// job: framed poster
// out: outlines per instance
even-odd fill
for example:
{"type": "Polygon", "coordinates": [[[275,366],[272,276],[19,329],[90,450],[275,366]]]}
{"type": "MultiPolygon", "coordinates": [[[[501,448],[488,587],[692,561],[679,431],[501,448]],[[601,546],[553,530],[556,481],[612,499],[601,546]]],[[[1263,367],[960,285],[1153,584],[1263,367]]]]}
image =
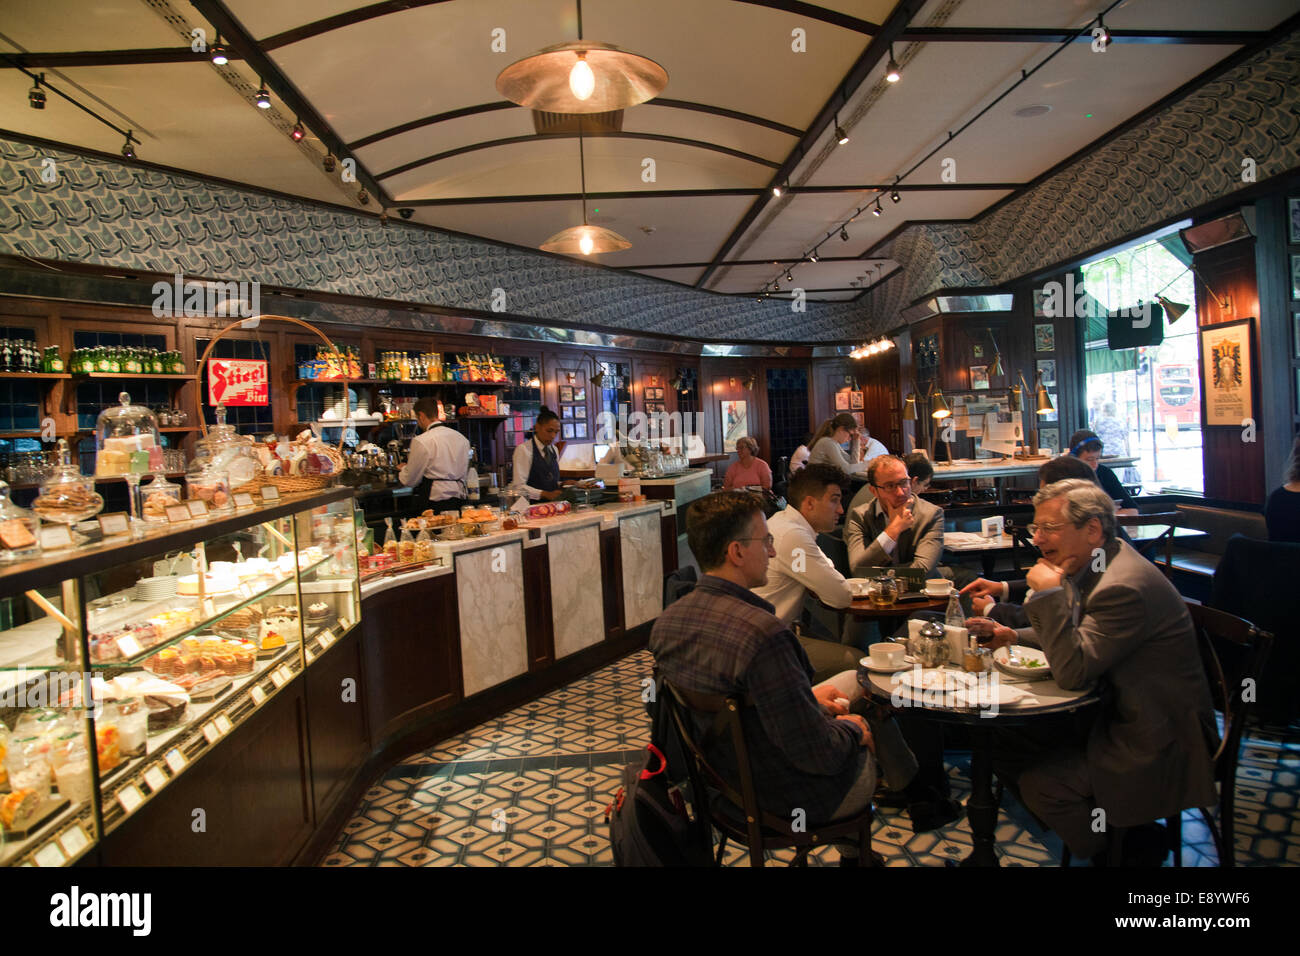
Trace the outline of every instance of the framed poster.
{"type": "Polygon", "coordinates": [[[1300,198],[1288,198],[1288,205],[1289,237],[1289,243],[1300,245],[1300,198]]]}
{"type": "Polygon", "coordinates": [[[1056,387],[1057,383],[1056,377],[1057,373],[1056,364],[1056,360],[1037,360],[1036,365],[1038,375],[1041,377],[1043,385],[1050,389],[1056,387]]]}
{"type": "Polygon", "coordinates": [[[835,411],[845,411],[849,410],[850,404],[850,399],[849,397],[850,389],[838,389],[835,394],[835,411]]]}
{"type": "Polygon", "coordinates": [[[587,410],[585,405],[580,405],[573,408],[575,418],[581,420],[587,419],[587,410]]]}
{"type": "Polygon", "coordinates": [[[573,401],[573,388],[570,386],[560,386],[559,392],[560,396],[560,403],[569,402],[573,401]]]}
{"type": "Polygon", "coordinates": [[[570,419],[574,418],[574,406],[565,405],[561,407],[561,419],[570,419]]]}
{"type": "Polygon", "coordinates": [[[585,422],[579,422],[574,425],[574,437],[586,439],[588,436],[587,426],[585,422]]]}
{"type": "Polygon", "coordinates": [[[208,363],[208,404],[214,407],[220,404],[228,406],[269,406],[268,362],[264,360],[225,359],[209,358],[208,363]]]}
{"type": "Polygon", "coordinates": [[[563,437],[566,439],[573,439],[575,436],[574,429],[574,425],[570,423],[563,424],[563,437]]]}
{"type": "Polygon", "coordinates": [[[585,387],[577,387],[574,389],[573,400],[577,402],[585,402],[586,398],[585,387]]]}
{"type": "Polygon", "coordinates": [[[747,402],[743,400],[737,400],[729,401],[725,400],[721,403],[721,417],[724,453],[733,453],[736,448],[736,439],[748,435],[747,408],[747,402]]]}
{"type": "Polygon", "coordinates": [[[1200,327],[1202,389],[1205,405],[1202,426],[1225,426],[1240,427],[1244,419],[1253,418],[1252,378],[1253,360],[1251,337],[1252,318],[1200,327]]]}
{"type": "Polygon", "coordinates": [[[1060,454],[1060,436],[1058,427],[1040,427],[1038,433],[1039,448],[1050,450],[1050,454],[1054,456],[1060,454]]]}
{"type": "Polygon", "coordinates": [[[1034,325],[1034,343],[1036,352],[1055,352],[1054,329],[1054,325],[1050,323],[1034,325]]]}
{"type": "Polygon", "coordinates": [[[969,366],[971,381],[971,388],[975,390],[988,390],[989,386],[988,366],[969,366]]]}
{"type": "Polygon", "coordinates": [[[1300,358],[1300,312],[1293,313],[1293,357],[1300,358]]]}
{"type": "Polygon", "coordinates": [[[850,407],[853,409],[864,409],[864,394],[860,391],[855,390],[850,393],[850,407]]]}
{"type": "Polygon", "coordinates": [[[1300,255],[1293,254],[1290,258],[1291,272],[1291,277],[1292,299],[1296,300],[1300,300],[1300,255]]]}

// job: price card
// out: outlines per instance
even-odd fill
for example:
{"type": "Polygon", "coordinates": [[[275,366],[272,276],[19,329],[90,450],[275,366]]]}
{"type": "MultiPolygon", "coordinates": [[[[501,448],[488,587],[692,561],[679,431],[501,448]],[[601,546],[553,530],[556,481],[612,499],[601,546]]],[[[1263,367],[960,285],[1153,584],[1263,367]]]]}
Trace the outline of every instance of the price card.
{"type": "Polygon", "coordinates": [[[122,655],[129,658],[134,656],[140,653],[141,649],[137,639],[132,635],[127,634],[122,636],[117,639],[116,644],[122,655]]]}
{"type": "Polygon", "coordinates": [[[117,795],[117,800],[128,813],[132,813],[136,809],[144,802],[144,798],[142,794],[136,786],[134,784],[124,787],[117,795]]]}
{"type": "Polygon", "coordinates": [[[70,528],[66,525],[48,525],[41,528],[40,537],[42,550],[56,550],[73,546],[70,528]]]}
{"type": "Polygon", "coordinates": [[[236,508],[248,508],[255,507],[255,503],[252,497],[251,493],[236,493],[234,496],[234,503],[236,508]]]}
{"type": "Polygon", "coordinates": [[[333,631],[327,630],[321,632],[318,639],[322,650],[328,648],[334,641],[333,631]]]}
{"type": "Polygon", "coordinates": [[[250,696],[256,706],[260,706],[266,699],[266,694],[260,685],[255,685],[250,690],[250,696]]]}
{"type": "Polygon", "coordinates": [[[313,663],[316,658],[316,654],[310,649],[305,651],[305,656],[308,664],[313,663]]]}
{"type": "Polygon", "coordinates": [[[100,525],[102,534],[106,537],[129,533],[128,516],[124,513],[100,514],[97,519],[100,525]]]}
{"type": "Polygon", "coordinates": [[[151,791],[156,792],[166,785],[168,778],[160,766],[155,765],[148,768],[144,773],[144,779],[151,791]]]}
{"type": "Polygon", "coordinates": [[[209,722],[203,726],[202,731],[203,735],[209,744],[213,744],[220,738],[221,734],[214,722],[209,722]]]}
{"type": "Polygon", "coordinates": [[[190,520],[191,516],[187,507],[181,503],[177,505],[168,506],[165,510],[167,521],[170,523],[182,523],[190,520]]]}
{"type": "Polygon", "coordinates": [[[185,505],[191,518],[201,518],[207,516],[208,512],[207,502],[201,499],[186,501],[185,505]]]}
{"type": "Polygon", "coordinates": [[[223,735],[229,732],[232,728],[232,723],[227,715],[223,714],[217,717],[215,721],[217,730],[223,735]]]}
{"type": "Polygon", "coordinates": [[[64,853],[56,843],[52,842],[42,847],[34,856],[35,862],[42,867],[60,867],[67,861],[64,853]]]}
{"type": "Polygon", "coordinates": [[[171,749],[165,756],[165,762],[174,774],[178,774],[187,766],[187,760],[184,754],[178,749],[171,749]]]}
{"type": "Polygon", "coordinates": [[[293,675],[292,669],[286,664],[277,669],[277,672],[282,675],[282,680],[286,683],[292,679],[293,675]]]}
{"type": "Polygon", "coordinates": [[[280,496],[278,488],[273,485],[265,485],[260,490],[260,495],[264,503],[279,500],[280,496]]]}
{"type": "Polygon", "coordinates": [[[283,687],[286,681],[285,677],[280,669],[278,669],[270,673],[271,679],[277,689],[283,687]]]}
{"type": "Polygon", "coordinates": [[[75,857],[89,845],[89,839],[80,826],[74,826],[58,838],[60,845],[69,858],[75,857]]]}

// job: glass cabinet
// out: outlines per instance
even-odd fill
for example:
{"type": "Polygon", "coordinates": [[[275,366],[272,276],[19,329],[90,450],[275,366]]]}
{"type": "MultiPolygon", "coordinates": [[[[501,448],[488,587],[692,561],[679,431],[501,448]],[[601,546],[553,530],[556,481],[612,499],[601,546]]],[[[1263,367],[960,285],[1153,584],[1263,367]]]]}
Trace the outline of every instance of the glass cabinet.
{"type": "Polygon", "coordinates": [[[353,498],[341,489],[290,496],[235,512],[153,529],[143,540],[123,536],[94,541],[57,559],[36,559],[0,567],[0,762],[0,865],[65,865],[85,855],[99,839],[145,808],[151,799],[278,693],[360,620],[353,498]]]}

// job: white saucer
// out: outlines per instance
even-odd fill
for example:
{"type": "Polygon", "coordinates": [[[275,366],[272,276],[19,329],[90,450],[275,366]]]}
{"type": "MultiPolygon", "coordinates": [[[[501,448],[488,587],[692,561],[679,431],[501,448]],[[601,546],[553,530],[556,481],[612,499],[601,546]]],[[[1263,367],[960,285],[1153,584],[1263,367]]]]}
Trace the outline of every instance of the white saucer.
{"type": "Polygon", "coordinates": [[[942,592],[935,592],[925,589],[921,592],[926,596],[932,598],[943,598],[948,597],[957,592],[954,590],[950,590],[942,592]]]}
{"type": "Polygon", "coordinates": [[[869,657],[864,656],[860,661],[860,665],[865,667],[869,671],[873,673],[884,674],[892,674],[907,670],[913,667],[913,663],[906,659],[900,664],[894,667],[881,666],[872,663],[869,657]]]}

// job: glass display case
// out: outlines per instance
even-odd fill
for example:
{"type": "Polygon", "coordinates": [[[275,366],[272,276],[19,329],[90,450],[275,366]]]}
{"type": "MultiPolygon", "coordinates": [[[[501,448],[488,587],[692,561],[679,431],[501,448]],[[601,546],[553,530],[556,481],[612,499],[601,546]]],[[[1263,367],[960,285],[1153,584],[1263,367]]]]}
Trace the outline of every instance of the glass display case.
{"type": "Polygon", "coordinates": [[[145,540],[105,539],[62,559],[46,557],[0,565],[0,593],[10,613],[0,618],[0,822],[0,865],[65,865],[85,855],[98,840],[147,807],[150,800],[284,688],[360,620],[353,499],[346,488],[291,496],[227,516],[150,529],[145,540]]]}

